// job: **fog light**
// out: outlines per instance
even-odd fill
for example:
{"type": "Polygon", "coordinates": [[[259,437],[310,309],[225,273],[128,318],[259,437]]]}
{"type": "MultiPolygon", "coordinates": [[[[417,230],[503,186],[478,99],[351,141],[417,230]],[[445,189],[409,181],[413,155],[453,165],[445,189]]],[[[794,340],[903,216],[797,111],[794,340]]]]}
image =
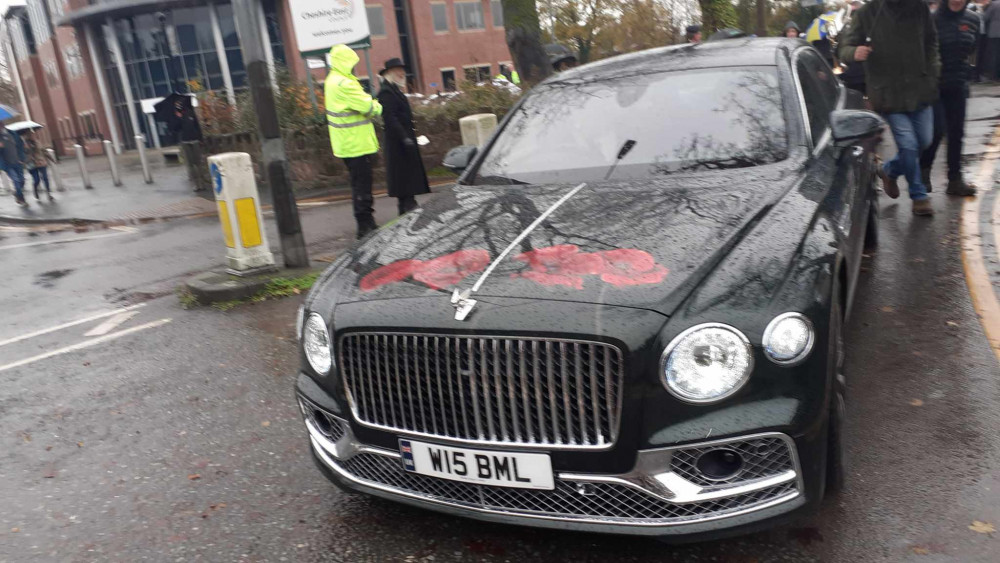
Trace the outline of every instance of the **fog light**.
{"type": "Polygon", "coordinates": [[[800,363],[809,355],[814,343],[814,332],[812,323],[802,313],[788,312],[775,317],[767,326],[763,335],[763,346],[765,354],[774,362],[781,365],[794,365],[800,363]]]}
{"type": "Polygon", "coordinates": [[[737,475],[742,468],[744,463],[741,455],[733,450],[727,449],[713,449],[701,455],[696,462],[696,467],[702,476],[710,480],[719,481],[727,480],[737,475]]]}

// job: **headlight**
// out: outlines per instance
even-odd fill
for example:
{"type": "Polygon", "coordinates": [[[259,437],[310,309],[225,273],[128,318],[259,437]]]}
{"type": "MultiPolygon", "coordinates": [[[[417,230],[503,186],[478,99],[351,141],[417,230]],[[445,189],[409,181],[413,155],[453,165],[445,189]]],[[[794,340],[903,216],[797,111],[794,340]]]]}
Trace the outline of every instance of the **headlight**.
{"type": "Polygon", "coordinates": [[[673,395],[687,402],[706,403],[718,401],[734,393],[746,383],[753,369],[753,357],[751,345],[746,337],[733,327],[714,323],[695,326],[678,335],[664,351],[662,365],[665,386],[673,395]]]}
{"type": "Polygon", "coordinates": [[[803,314],[791,312],[779,315],[772,320],[766,328],[763,337],[763,345],[766,356],[774,362],[783,365],[793,365],[799,363],[805,359],[811,351],[814,343],[814,332],[812,323],[803,314]]]}
{"type": "Polygon", "coordinates": [[[305,323],[302,336],[302,344],[306,357],[314,371],[321,376],[329,373],[332,367],[332,349],[330,335],[325,323],[321,316],[317,313],[311,313],[305,323]]]}

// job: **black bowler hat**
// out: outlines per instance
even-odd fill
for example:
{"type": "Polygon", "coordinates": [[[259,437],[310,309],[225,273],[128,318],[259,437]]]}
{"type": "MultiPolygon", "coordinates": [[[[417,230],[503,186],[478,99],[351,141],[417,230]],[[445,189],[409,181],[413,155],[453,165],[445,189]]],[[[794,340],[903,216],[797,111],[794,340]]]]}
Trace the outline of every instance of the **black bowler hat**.
{"type": "Polygon", "coordinates": [[[404,68],[405,70],[405,65],[401,59],[397,57],[387,59],[384,64],[384,68],[379,71],[379,75],[383,75],[387,71],[393,68],[404,68]]]}

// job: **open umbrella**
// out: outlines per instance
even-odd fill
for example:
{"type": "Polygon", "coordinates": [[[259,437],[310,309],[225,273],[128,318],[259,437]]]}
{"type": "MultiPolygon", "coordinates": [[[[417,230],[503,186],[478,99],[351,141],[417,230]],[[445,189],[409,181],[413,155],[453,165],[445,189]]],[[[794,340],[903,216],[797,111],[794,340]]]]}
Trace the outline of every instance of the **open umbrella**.
{"type": "Polygon", "coordinates": [[[175,113],[178,109],[185,111],[193,106],[193,96],[188,94],[184,94],[173,92],[154,105],[155,116],[159,121],[171,122],[175,117],[175,113]]]}
{"type": "Polygon", "coordinates": [[[33,121],[20,121],[7,125],[6,127],[8,130],[18,132],[24,130],[28,130],[39,129],[44,127],[43,125],[33,121]]]}
{"type": "Polygon", "coordinates": [[[20,113],[17,109],[10,106],[4,104],[0,104],[0,121],[9,119],[14,117],[20,115],[20,113]]]}

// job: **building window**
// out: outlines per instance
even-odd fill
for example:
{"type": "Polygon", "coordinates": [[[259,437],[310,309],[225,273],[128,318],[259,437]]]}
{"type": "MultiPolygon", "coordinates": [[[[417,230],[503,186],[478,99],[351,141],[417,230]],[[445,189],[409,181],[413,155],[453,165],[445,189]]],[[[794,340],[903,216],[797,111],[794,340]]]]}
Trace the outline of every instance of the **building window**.
{"type": "Polygon", "coordinates": [[[466,81],[477,82],[485,82],[490,80],[491,74],[491,65],[487,64],[483,65],[476,65],[463,67],[466,81]]]}
{"type": "Polygon", "coordinates": [[[383,7],[380,5],[366,5],[367,14],[370,30],[370,35],[373,37],[384,37],[386,34],[383,13],[383,7]]]}
{"type": "Polygon", "coordinates": [[[60,86],[57,66],[54,60],[44,62],[44,71],[46,79],[46,84],[51,88],[55,88],[60,86]]]}
{"type": "Polygon", "coordinates": [[[493,27],[496,28],[500,28],[504,26],[503,13],[502,5],[500,0],[491,0],[490,5],[493,27]]]}
{"type": "Polygon", "coordinates": [[[482,5],[478,2],[455,2],[454,5],[456,21],[456,26],[460,31],[477,30],[485,29],[482,5]]]}
{"type": "Polygon", "coordinates": [[[449,27],[447,13],[447,5],[443,3],[432,3],[431,6],[433,25],[434,31],[437,33],[445,33],[449,32],[449,27]]]}
{"type": "Polygon", "coordinates": [[[456,91],[457,87],[456,84],[455,69],[441,69],[441,80],[442,86],[445,91],[456,91]]]}
{"type": "Polygon", "coordinates": [[[26,6],[32,34],[33,34],[35,41],[38,45],[44,44],[51,36],[51,26],[45,14],[45,10],[41,0],[28,0],[26,6]]]}

